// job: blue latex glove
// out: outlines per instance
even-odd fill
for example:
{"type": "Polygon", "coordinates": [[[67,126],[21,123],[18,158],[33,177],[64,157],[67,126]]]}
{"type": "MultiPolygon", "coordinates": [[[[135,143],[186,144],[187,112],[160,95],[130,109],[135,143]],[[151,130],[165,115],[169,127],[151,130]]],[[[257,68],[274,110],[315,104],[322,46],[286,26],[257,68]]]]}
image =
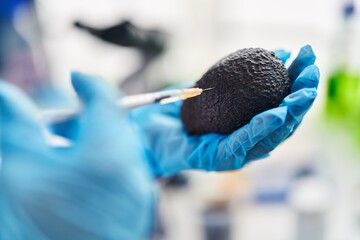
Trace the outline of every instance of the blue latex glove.
{"type": "MultiPolygon", "coordinates": [[[[288,70],[292,85],[291,94],[284,99],[280,106],[257,115],[248,124],[229,135],[209,134],[195,136],[187,134],[180,119],[181,102],[165,105],[154,105],[142,107],[132,111],[130,115],[131,121],[137,123],[139,130],[143,135],[143,140],[147,148],[147,155],[155,175],[162,176],[171,175],[187,169],[200,169],[210,171],[221,171],[238,169],[253,160],[267,157],[270,152],[291,135],[300,123],[316,97],[319,78],[319,70],[314,64],[315,56],[310,46],[304,46],[288,70]]],[[[277,50],[276,54],[285,62],[290,56],[288,52],[277,50]]]]}
{"type": "Polygon", "coordinates": [[[0,239],[4,240],[85,239],[127,239],[132,240],[147,239],[151,225],[154,197],[151,174],[145,160],[145,155],[138,136],[129,123],[123,111],[115,105],[116,95],[102,81],[75,72],[72,76],[72,83],[83,104],[83,109],[79,116],[77,123],[72,126],[73,145],[66,147],[49,146],[44,140],[41,128],[35,118],[36,109],[25,95],[13,86],[0,81],[0,130],[2,161],[0,176],[0,239]]]}

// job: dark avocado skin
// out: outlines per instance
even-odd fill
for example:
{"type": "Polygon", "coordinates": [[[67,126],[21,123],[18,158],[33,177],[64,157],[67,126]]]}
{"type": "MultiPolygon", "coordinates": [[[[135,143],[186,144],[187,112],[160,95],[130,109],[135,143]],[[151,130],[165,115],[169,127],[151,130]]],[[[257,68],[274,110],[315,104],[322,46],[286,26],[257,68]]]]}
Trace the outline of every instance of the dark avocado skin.
{"type": "Polygon", "coordinates": [[[260,48],[247,48],[236,51],[218,62],[205,73],[200,80],[196,82],[195,87],[205,88],[213,88],[212,90],[206,91],[199,96],[185,100],[182,106],[181,113],[181,118],[188,133],[193,134],[201,134],[210,133],[229,134],[247,124],[256,115],[269,109],[277,107],[290,92],[290,80],[286,69],[281,60],[277,58],[273,52],[260,48]]]}

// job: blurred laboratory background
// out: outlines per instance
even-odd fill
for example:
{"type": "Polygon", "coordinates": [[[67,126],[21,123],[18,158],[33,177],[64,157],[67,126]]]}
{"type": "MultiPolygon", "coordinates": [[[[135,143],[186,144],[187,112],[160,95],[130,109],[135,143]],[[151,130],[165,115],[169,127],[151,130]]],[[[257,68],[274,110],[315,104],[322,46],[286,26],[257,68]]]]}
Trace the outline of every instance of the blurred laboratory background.
{"type": "Polygon", "coordinates": [[[154,240],[263,240],[360,240],[360,1],[338,0],[160,0],[0,0],[0,77],[16,84],[28,93],[43,108],[61,108],[75,105],[76,101],[69,79],[72,69],[102,77],[127,94],[155,91],[174,85],[191,85],[214,63],[231,52],[247,47],[261,47],[271,50],[284,49],[292,52],[292,60],[302,46],[309,44],[313,47],[321,73],[319,95],[312,108],[295,134],[273,152],[269,158],[253,162],[240,171],[221,173],[189,172],[166,179],[158,179],[162,190],[159,198],[158,221],[152,235],[154,240]]]}

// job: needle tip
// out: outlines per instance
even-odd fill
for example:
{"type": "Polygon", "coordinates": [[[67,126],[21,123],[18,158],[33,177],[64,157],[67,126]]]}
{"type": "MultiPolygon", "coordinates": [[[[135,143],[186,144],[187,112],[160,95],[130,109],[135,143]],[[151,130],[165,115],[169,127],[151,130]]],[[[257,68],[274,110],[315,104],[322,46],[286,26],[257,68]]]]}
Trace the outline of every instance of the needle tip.
{"type": "Polygon", "coordinates": [[[214,89],[215,88],[208,88],[204,89],[201,90],[206,91],[214,89]]]}

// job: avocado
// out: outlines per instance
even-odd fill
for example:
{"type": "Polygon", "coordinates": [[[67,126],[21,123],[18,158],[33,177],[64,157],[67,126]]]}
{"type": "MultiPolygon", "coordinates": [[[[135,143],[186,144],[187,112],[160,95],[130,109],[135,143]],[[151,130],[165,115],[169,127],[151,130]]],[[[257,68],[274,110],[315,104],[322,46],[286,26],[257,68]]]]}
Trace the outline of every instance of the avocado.
{"type": "Polygon", "coordinates": [[[229,134],[247,124],[255,115],[272,108],[278,107],[281,102],[290,92],[291,86],[289,77],[285,67],[281,60],[275,56],[274,52],[269,51],[261,48],[245,48],[235,52],[222,59],[213,66],[196,82],[195,86],[203,89],[212,88],[211,90],[203,92],[200,96],[185,100],[181,108],[181,118],[186,130],[191,134],[201,134],[210,133],[229,134]]]}

